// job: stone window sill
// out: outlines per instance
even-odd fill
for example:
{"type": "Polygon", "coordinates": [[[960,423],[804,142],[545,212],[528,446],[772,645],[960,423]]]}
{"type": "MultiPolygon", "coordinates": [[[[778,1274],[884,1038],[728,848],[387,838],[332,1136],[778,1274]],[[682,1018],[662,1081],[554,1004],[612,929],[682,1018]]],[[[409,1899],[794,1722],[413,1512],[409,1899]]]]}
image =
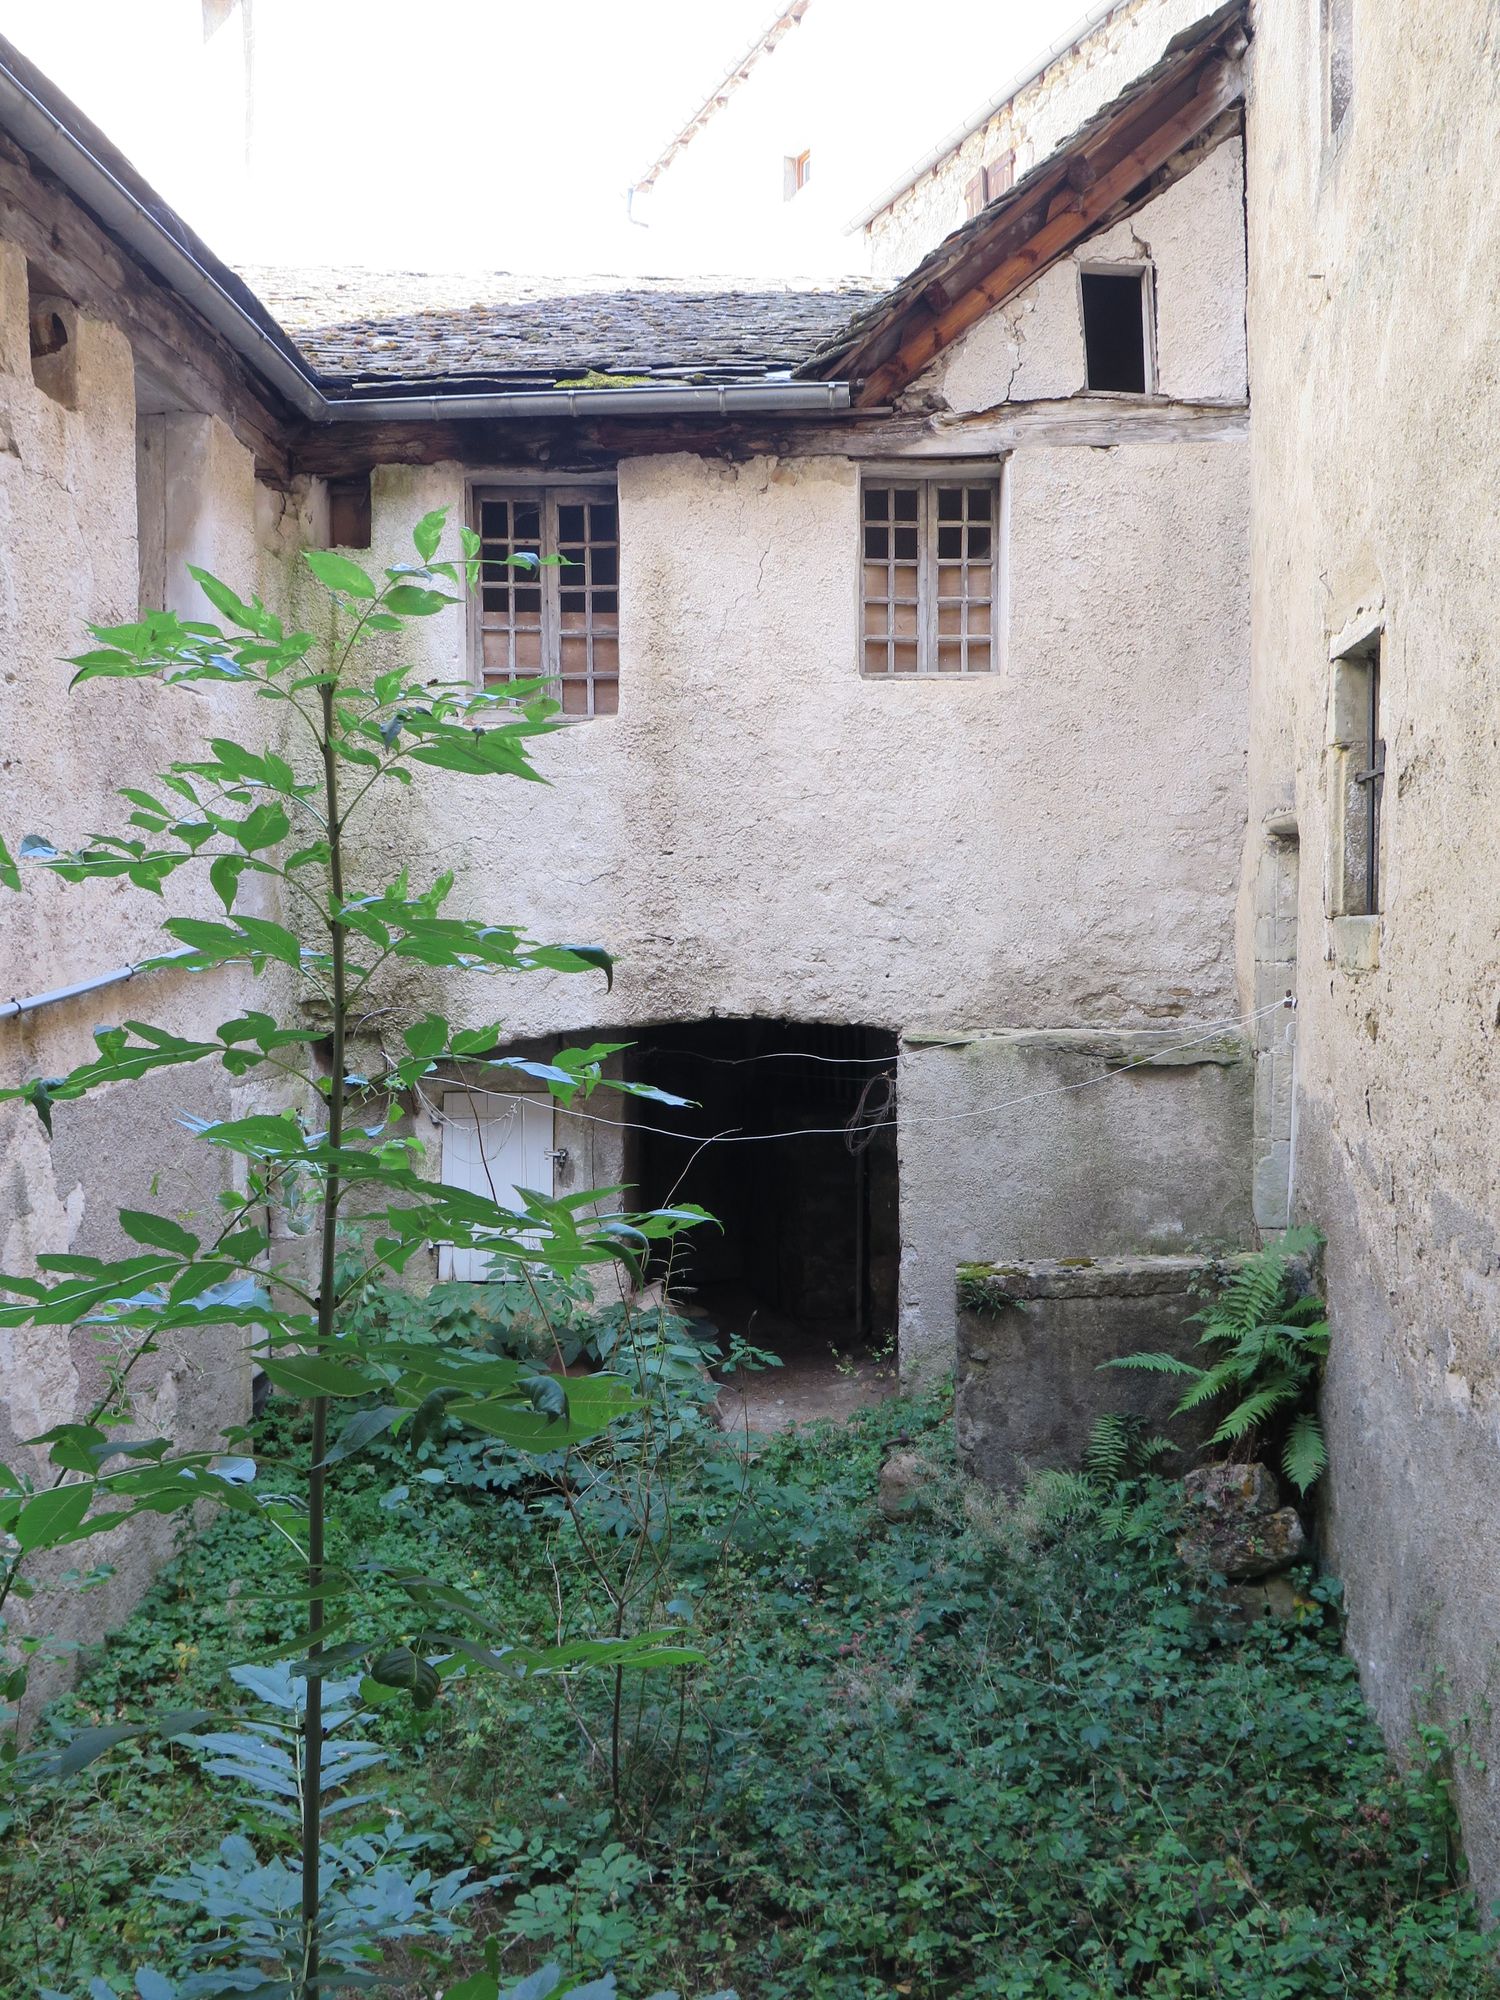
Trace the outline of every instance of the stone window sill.
{"type": "Polygon", "coordinates": [[[1377,969],[1380,961],[1381,917],[1376,914],[1334,917],[1331,924],[1331,959],[1340,970],[1353,974],[1369,973],[1377,969]]]}

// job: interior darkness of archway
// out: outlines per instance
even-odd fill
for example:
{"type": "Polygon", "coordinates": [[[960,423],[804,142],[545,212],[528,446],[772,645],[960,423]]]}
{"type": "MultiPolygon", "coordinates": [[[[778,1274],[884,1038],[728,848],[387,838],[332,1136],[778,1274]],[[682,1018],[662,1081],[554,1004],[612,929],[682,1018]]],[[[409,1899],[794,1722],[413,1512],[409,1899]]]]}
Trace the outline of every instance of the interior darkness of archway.
{"type": "Polygon", "coordinates": [[[900,1242],[894,1111],[896,1038],[874,1028],[757,1020],[713,1020],[644,1030],[628,1058],[631,1076],[696,1102],[680,1111],[642,1100],[634,1109],[640,1126],[668,1127],[678,1137],[637,1129],[632,1167],[645,1205],[695,1200],[717,1217],[723,1230],[702,1226],[677,1239],[670,1272],[673,1297],[723,1337],[733,1331],[788,1361],[888,1353],[895,1335],[900,1242]],[[731,1132],[754,1142],[697,1146],[708,1135],[731,1132]]]}

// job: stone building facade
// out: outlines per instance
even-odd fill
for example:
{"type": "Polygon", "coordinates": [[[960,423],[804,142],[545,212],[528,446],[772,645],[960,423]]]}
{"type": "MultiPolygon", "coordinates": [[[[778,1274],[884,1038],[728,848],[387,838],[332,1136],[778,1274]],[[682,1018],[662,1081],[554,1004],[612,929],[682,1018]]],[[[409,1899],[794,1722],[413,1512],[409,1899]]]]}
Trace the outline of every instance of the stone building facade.
{"type": "Polygon", "coordinates": [[[1395,1744],[1432,1716],[1486,1760],[1457,1766],[1470,1859],[1485,1897],[1500,1889],[1500,1746],[1496,1734],[1500,1620],[1488,1553],[1500,1492],[1496,1446],[1500,1404],[1500,821],[1494,804],[1500,725],[1492,485],[1500,422],[1490,278],[1500,251],[1500,209],[1493,196],[1500,16],[1495,7],[1293,6],[1266,0],[1256,8],[1248,117],[1249,323],[1255,415],[1252,440],[1253,693],[1243,978],[1280,956],[1274,983],[1295,981],[1298,1000],[1292,1210],[1324,1229],[1333,1342],[1324,1409],[1332,1456],[1325,1527],[1327,1559],[1346,1582],[1351,1641],[1368,1694],[1395,1744]],[[1370,770],[1381,765],[1370,898],[1370,770]],[[1281,903],[1272,917],[1266,884],[1279,878],[1281,903]]]}
{"type": "MultiPolygon", "coordinates": [[[[959,243],[976,272],[1046,225],[1046,175],[1150,152],[1153,164],[1036,251],[1032,278],[948,342],[896,392],[861,408],[840,354],[911,323],[911,293],[624,286],[511,290],[477,302],[257,273],[258,297],[161,209],[103,137],[7,53],[1,90],[7,423],[1,574],[17,615],[5,642],[16,690],[7,834],[74,838],[109,821],[116,785],[140,782],[212,708],[136,701],[134,727],[111,737],[118,687],[68,705],[59,658],[148,597],[198,609],[188,562],[204,562],[294,615],[302,548],[336,543],[365,561],[401,560],[412,523],[434,505],[473,523],[496,549],[562,539],[585,551],[587,609],[483,593],[468,623],[427,626],[424,663],[439,678],[526,670],[525,646],[550,647],[570,724],[539,748],[547,785],[481,795],[459,776],[382,813],[361,862],[379,880],[412,856],[453,867],[458,902],[542,933],[606,945],[619,962],[614,988],[537,976],[505,996],[514,1047],[599,1035],[634,1046],[620,1060],[703,1100],[703,1116],[746,1129],[770,1149],[717,1151],[688,1191],[725,1212],[726,1241],[752,1247],[716,1262],[707,1250],[690,1276],[773,1329],[815,1306],[826,1331],[895,1340],[911,1373],[948,1364],[953,1346],[953,1268],[964,1257],[1212,1248],[1248,1241],[1250,1229],[1252,1062],[1236,982],[1236,900],[1245,827],[1248,469],[1236,56],[1216,24],[1045,168],[1030,208],[1001,205],[959,243]],[[1126,379],[1090,349],[1089,286],[1123,285],[1126,379]],[[887,1112],[867,1154],[842,1144],[878,1076],[887,1112]],[[750,1062],[771,1059],[764,1091],[725,1096],[750,1062]]],[[[139,962],[157,945],[154,912],[120,884],[11,899],[7,1072],[60,1074],[87,1055],[97,1020],[217,1021],[244,1003],[232,973],[215,983],[166,968],[132,990],[31,1005],[50,990],[139,962]]],[[[101,1249],[175,1148],[178,1111],[207,1108],[178,1088],[60,1107],[50,1144],[29,1111],[7,1124],[3,1227],[13,1263],[43,1251],[101,1249]]],[[[659,1199],[691,1150],[669,1131],[495,1104],[495,1144],[516,1144],[562,1190],[624,1179],[659,1199]]],[[[3,1387],[4,1445],[87,1406],[88,1336],[17,1346],[3,1387]]],[[[156,1389],[199,1441],[245,1415],[248,1370],[184,1353],[161,1356],[156,1389]]],[[[431,1004],[459,1022],[495,998],[420,980],[389,997],[414,1018],[431,1004]]],[[[438,1091],[419,1116],[435,1171],[461,1174],[438,1091]]],[[[151,1551],[122,1566],[117,1604],[139,1585],[151,1551]]],[[[174,1186],[184,1214],[218,1191],[174,1186]]]]}
{"type": "MultiPolygon", "coordinates": [[[[540,749],[550,786],[496,803],[455,778],[383,818],[363,868],[426,852],[456,869],[461,906],[606,945],[620,961],[613,993],[538,977],[506,996],[517,1049],[606,1033],[648,1079],[704,1077],[705,1116],[815,1121],[820,1147],[778,1142],[769,1182],[721,1151],[703,1190],[780,1262],[782,1286],[894,1332],[911,1373],[952,1360],[957,1263],[1222,1249],[1302,1218],[1324,1228],[1335,1348],[1324,1409],[1334,1451],[1325,1527],[1367,1689],[1398,1745],[1439,1671],[1490,1763],[1496,1630],[1481,1554],[1495,1509],[1493,1337],[1500,1300],[1500,915],[1495,886],[1493,610],[1482,569],[1496,415],[1485,279],[1500,246],[1486,168],[1495,147],[1493,12],[1262,1],[1249,20],[1135,0],[886,205],[868,227],[899,281],[880,291],[657,287],[444,300],[258,275],[253,293],[158,211],[121,159],[9,51],[0,69],[0,560],[6,833],[74,837],[107,822],[111,795],[187,744],[183,714],[137,693],[126,730],[110,689],[65,702],[59,656],[151,594],[188,606],[187,561],[205,561],[295,611],[300,549],[338,542],[366,560],[399,559],[416,516],[440,504],[493,539],[589,542],[586,665],[571,675],[560,598],[535,613],[578,719],[540,749]],[[896,1117],[857,1183],[835,1157],[859,1094],[815,1083],[824,1058],[895,1081],[896,1117]],[[974,161],[1009,134],[1015,179],[965,217],[974,161]],[[778,1094],[713,1083],[767,1057],[785,1066],[778,1094]],[[797,1234],[798,1212],[839,1245],[842,1277],[797,1234]],[[946,561],[968,566],[954,605],[931,590],[946,561]]],[[[162,1198],[191,1214],[217,1186],[178,1180],[171,1117],[232,1099],[207,1081],[65,1108],[50,1142],[29,1113],[1,1124],[0,1233],[9,1269],[44,1251],[108,1247],[114,1212],[163,1169],[162,1198]]],[[[46,885],[4,909],[8,993],[26,999],[149,955],[152,917],[124,890],[46,885]]],[[[0,1012],[6,1075],[61,1072],[88,1054],[90,1026],[132,1012],[184,1028],[233,1010],[240,991],[163,970],[144,987],[0,1012]]],[[[84,1407],[98,1358],[81,1334],[9,1341],[0,1391],[0,1448],[84,1407]]],[[[667,1176],[673,1138],[559,1115],[531,1144],[563,1188],[667,1176]]],[[[245,1414],[250,1371],[232,1339],[161,1358],[151,1393],[198,1439],[245,1414]]],[[[500,599],[424,636],[434,674],[502,672],[535,608],[500,599]]],[[[1500,1883],[1495,1780],[1458,1772],[1480,1885],[1500,1883]]],[[[161,1551],[143,1544],[122,1566],[105,1615],[122,1610],[161,1551]]],[[[399,995],[411,1013],[470,1004],[433,979],[399,995]]],[[[704,1282],[744,1287],[744,1266],[704,1266],[704,1282]]],[[[457,1173],[431,1106],[434,1167],[457,1173]]]]}

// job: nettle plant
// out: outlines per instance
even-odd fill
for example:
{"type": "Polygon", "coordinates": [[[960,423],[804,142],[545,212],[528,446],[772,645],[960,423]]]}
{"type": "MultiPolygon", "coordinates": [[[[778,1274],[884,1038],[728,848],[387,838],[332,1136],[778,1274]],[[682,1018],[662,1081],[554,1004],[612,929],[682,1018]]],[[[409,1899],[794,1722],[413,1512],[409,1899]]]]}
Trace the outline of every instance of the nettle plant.
{"type": "MultiPolygon", "coordinates": [[[[477,537],[464,528],[460,558],[438,560],[445,515],[434,512],[414,528],[415,560],[373,576],[337,552],[307,552],[304,562],[328,599],[324,636],[297,630],[200,569],[191,572],[225,627],[154,612],[135,624],[92,628],[97,647],[76,659],[74,681],[152,679],[175,691],[219,681],[273,707],[275,747],[214,736],[200,760],[174,763],[150,789],[123,789],[134,834],[96,835],[73,853],[28,835],[18,853],[70,883],[118,876],[159,897],[182,869],[205,870],[225,915],[167,917],[174,964],[196,974],[239,963],[301,992],[290,1021],[250,1010],[192,1037],[134,1020],[95,1032],[96,1056],[64,1078],[34,1078],[0,1094],[26,1100],[48,1127],[86,1092],[176,1066],[217,1063],[235,1079],[263,1072],[274,1109],[190,1125],[198,1142],[234,1156],[239,1166],[209,1230],[139,1208],[118,1213],[132,1256],[43,1255],[40,1276],[0,1275],[0,1327],[87,1328],[106,1348],[106,1387],[88,1414],[29,1441],[47,1455],[45,1473],[0,1468],[0,1607],[32,1591],[26,1572],[42,1559],[51,1578],[78,1545],[121,1532],[137,1514],[178,1515],[206,1499],[259,1516],[285,1540],[285,1599],[306,1634],[292,1671],[307,1688],[297,1723],[300,1903],[289,1962],[267,1981],[263,1926],[249,1925],[242,1972],[220,1971],[223,1989],[315,2000],[369,1981],[351,1963],[344,1932],[325,1950],[326,1677],[355,1681],[357,1703],[434,1702],[445,1679],[474,1674],[681,1666],[700,1657],[665,1630],[550,1648],[518,1645],[471,1595],[441,1576],[400,1574],[405,1635],[370,1628],[364,1601],[376,1564],[327,1560],[329,1512],[343,1468],[378,1436],[417,1443],[450,1419],[526,1453],[548,1453],[598,1435],[637,1400],[619,1375],[564,1376],[533,1361],[416,1337],[340,1305],[381,1279],[398,1281],[433,1243],[481,1248],[523,1283],[569,1282],[591,1264],[637,1266],[650,1245],[703,1218],[696,1208],[609,1214],[616,1190],[503,1202],[425,1176],[418,1141],[398,1132],[392,1110],[441,1066],[527,1072],[565,1105],[602,1087],[661,1098],[663,1093],[602,1076],[611,1045],[563,1052],[545,1064],[498,1055],[498,1024],[458,1031],[432,1013],[406,1026],[401,1050],[357,1071],[353,1054],[377,1008],[397,1005],[403,965],[482,975],[547,971],[612,976],[610,957],[597,947],[538,944],[510,925],[447,913],[451,875],[413,885],[410,869],[378,887],[355,881],[351,829],[400,787],[434,771],[541,781],[528,752],[559,712],[540,681],[493,691],[423,682],[410,666],[362,673],[371,644],[392,646],[411,624],[448,611],[478,579],[477,537]],[[311,1452],[302,1491],[254,1463],[249,1430],[226,1430],[220,1452],[140,1433],[132,1418],[132,1376],[167,1337],[237,1327],[275,1389],[310,1405],[311,1452]],[[311,1218],[292,1262],[265,1222],[278,1203],[311,1218]],[[248,877],[274,883],[283,923],[239,907],[248,877]]],[[[218,1719],[198,1712],[161,1715],[84,1732],[59,1754],[21,1753],[11,1726],[3,1753],[20,1777],[72,1771],[132,1734],[197,1732],[218,1719]]],[[[38,1639],[28,1634],[4,1688],[13,1721],[38,1639]]],[[[17,861],[0,843],[0,882],[20,889],[17,861]]],[[[465,1982],[465,2000],[483,2000],[498,1980],[465,1982]]]]}

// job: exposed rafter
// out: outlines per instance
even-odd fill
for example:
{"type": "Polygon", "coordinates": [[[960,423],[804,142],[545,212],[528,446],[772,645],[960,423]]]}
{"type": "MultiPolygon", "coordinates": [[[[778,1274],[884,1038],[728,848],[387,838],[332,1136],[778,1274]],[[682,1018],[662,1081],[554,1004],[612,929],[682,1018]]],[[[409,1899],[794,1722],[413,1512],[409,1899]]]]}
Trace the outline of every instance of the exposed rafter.
{"type": "Polygon", "coordinates": [[[798,373],[852,379],[857,408],[887,403],[962,333],[1090,236],[1110,226],[1196,159],[1192,146],[1220,125],[1244,94],[1239,58],[1245,46],[1242,6],[1235,3],[1171,43],[1160,63],[1080,130],[1072,140],[946,240],[838,342],[813,358],[798,373]]]}

